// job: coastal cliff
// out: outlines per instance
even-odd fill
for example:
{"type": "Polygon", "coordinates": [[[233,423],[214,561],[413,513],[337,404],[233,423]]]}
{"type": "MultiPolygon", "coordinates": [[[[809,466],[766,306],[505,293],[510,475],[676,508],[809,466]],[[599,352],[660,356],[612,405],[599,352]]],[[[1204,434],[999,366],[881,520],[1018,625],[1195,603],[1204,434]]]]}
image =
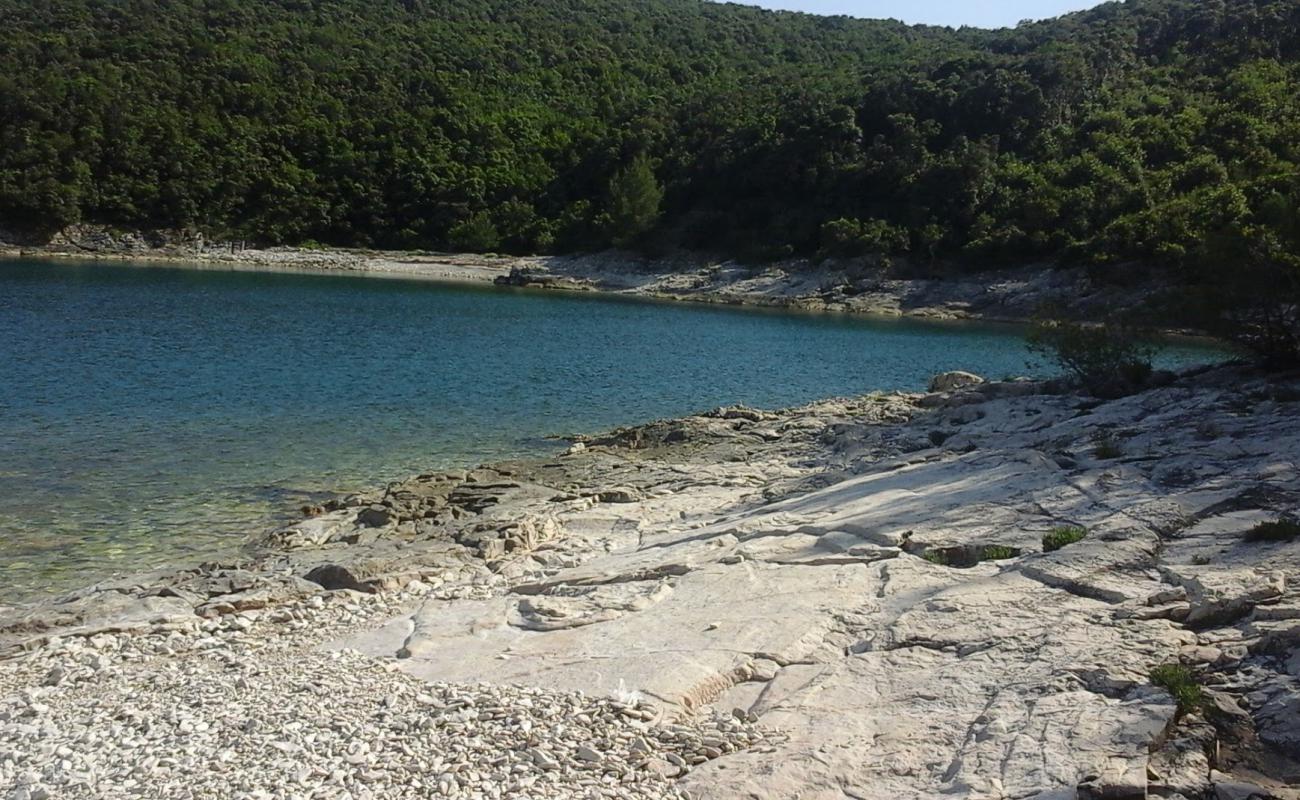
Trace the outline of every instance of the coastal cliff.
{"type": "Polygon", "coordinates": [[[333,502],[265,538],[248,563],[134,577],[39,606],[0,610],[0,783],[26,798],[164,796],[170,787],[207,787],[221,796],[838,798],[843,797],[1295,797],[1300,774],[1300,541],[1293,520],[1300,455],[1300,380],[1227,367],[1183,375],[1169,385],[1107,402],[1032,381],[988,383],[953,375],[928,394],[873,395],[772,412],[736,407],[577,440],[563,457],[424,476],[333,502]]]}

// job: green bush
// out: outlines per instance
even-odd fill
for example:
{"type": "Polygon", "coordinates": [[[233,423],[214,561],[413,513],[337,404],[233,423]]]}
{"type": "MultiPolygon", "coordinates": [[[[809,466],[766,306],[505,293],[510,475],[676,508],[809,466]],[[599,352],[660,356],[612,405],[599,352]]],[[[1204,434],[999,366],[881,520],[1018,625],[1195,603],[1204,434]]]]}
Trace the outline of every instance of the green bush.
{"type": "Polygon", "coordinates": [[[1278,520],[1261,523],[1250,530],[1244,535],[1244,540],[1250,542],[1288,542],[1300,537],[1300,521],[1293,518],[1283,518],[1278,520]]]}
{"type": "Polygon", "coordinates": [[[1199,708],[1203,700],[1203,693],[1193,674],[1187,667],[1177,664],[1166,664],[1153,669],[1150,677],[1153,684],[1167,690],[1176,701],[1179,717],[1199,708]]]}
{"type": "Polygon", "coordinates": [[[1027,336],[1027,346],[1031,352],[1056,364],[1085,388],[1100,396],[1119,396],[1139,388],[1151,374],[1154,349],[1136,329],[1115,320],[1099,325],[1077,323],[1041,315],[1031,326],[1027,336]]]}
{"type": "Polygon", "coordinates": [[[500,233],[486,212],[479,212],[460,222],[451,228],[448,235],[450,246],[455,250],[467,252],[486,252],[494,250],[500,245],[500,233]]]}
{"type": "Polygon", "coordinates": [[[1042,537],[1043,552],[1053,552],[1071,544],[1077,543],[1087,537],[1087,529],[1080,526],[1057,526],[1042,537]]]}
{"type": "Polygon", "coordinates": [[[1300,365],[1300,195],[1293,199],[1275,195],[1262,200],[1256,216],[1268,221],[1268,225],[1239,225],[1227,232],[1206,238],[1202,260],[1202,287],[1188,292],[1187,305],[1197,317],[1199,326],[1241,346],[1255,355],[1266,368],[1287,369],[1300,365]],[[1231,269],[1222,269],[1223,264],[1232,264],[1231,269]]]}
{"type": "Polygon", "coordinates": [[[660,217],[664,191],[656,178],[651,162],[643,155],[636,158],[630,165],[616,173],[609,183],[609,210],[604,220],[612,242],[619,247],[631,246],[655,226],[660,217]]]}
{"type": "Polygon", "coordinates": [[[851,257],[872,254],[883,255],[908,251],[910,241],[906,230],[879,219],[860,220],[841,218],[823,223],[820,234],[822,255],[851,257]]]}
{"type": "Polygon", "coordinates": [[[1100,460],[1110,460],[1122,457],[1124,453],[1119,440],[1114,434],[1099,431],[1093,438],[1093,455],[1100,460]]]}

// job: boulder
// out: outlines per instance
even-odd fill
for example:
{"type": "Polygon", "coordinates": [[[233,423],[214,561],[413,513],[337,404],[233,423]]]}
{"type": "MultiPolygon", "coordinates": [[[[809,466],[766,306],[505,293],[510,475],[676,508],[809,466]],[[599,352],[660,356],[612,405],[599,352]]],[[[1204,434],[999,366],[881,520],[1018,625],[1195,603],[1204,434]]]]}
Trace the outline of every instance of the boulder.
{"type": "Polygon", "coordinates": [[[304,576],[306,580],[319,585],[327,590],[351,590],[366,593],[375,593],[375,588],[364,580],[353,570],[337,564],[323,564],[311,570],[304,576]]]}
{"type": "Polygon", "coordinates": [[[391,509],[385,506],[376,504],[361,510],[357,515],[357,524],[365,527],[374,528],[384,527],[389,524],[393,517],[391,509]]]}
{"type": "Polygon", "coordinates": [[[929,389],[930,393],[947,393],[980,385],[985,383],[985,379],[978,375],[962,371],[950,371],[935,376],[930,380],[929,389]]]}
{"type": "Polygon", "coordinates": [[[643,499],[642,493],[637,489],[630,487],[616,487],[600,491],[597,498],[603,503],[612,503],[619,504],[634,503],[643,499]]]}

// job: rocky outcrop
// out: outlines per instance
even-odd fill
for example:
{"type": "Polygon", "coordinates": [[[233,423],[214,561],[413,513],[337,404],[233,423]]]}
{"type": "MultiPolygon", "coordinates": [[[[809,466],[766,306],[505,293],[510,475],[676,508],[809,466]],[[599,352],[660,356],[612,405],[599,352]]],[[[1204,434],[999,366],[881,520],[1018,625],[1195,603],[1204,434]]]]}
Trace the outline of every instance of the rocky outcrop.
{"type": "MultiPolygon", "coordinates": [[[[500,762],[517,775],[550,774],[557,797],[590,776],[584,765],[606,763],[633,797],[639,785],[698,798],[1116,798],[1295,797],[1300,777],[1300,540],[1252,535],[1259,525],[1300,511],[1300,390],[1295,381],[1226,367],[1108,402],[1035,382],[942,381],[927,395],[877,395],[773,412],[734,407],[585,438],[559,458],[426,475],[328,504],[269,537],[247,565],[143,577],[83,593],[63,603],[0,614],[0,645],[19,655],[29,687],[45,679],[60,648],[77,639],[150,642],[147,653],[224,652],[213,640],[263,646],[281,626],[331,640],[337,653],[361,651],[402,673],[402,687],[484,685],[471,695],[495,711],[434,723],[460,736],[482,735],[511,713],[501,702],[522,684],[546,698],[609,697],[664,739],[592,738],[583,720],[550,733],[560,745],[501,744],[500,762]],[[1186,668],[1186,686],[1152,674],[1170,664],[1186,668]],[[321,622],[336,608],[348,625],[321,622]]],[[[78,726],[60,680],[37,699],[64,725],[78,726]]],[[[368,763],[355,779],[389,787],[405,771],[368,763]]],[[[347,708],[372,710],[331,673],[316,682],[338,688],[347,708]]],[[[404,710],[420,690],[412,687],[391,701],[404,710]]],[[[250,677],[264,701],[275,693],[250,677]]]]}
{"type": "Polygon", "coordinates": [[[946,393],[969,388],[983,384],[985,380],[980,376],[965,371],[951,371],[936,376],[930,381],[928,389],[932,393],[946,393]]]}
{"type": "Polygon", "coordinates": [[[499,596],[455,602],[431,601],[401,623],[348,641],[424,679],[477,680],[602,693],[635,690],[686,716],[705,708],[757,719],[783,736],[774,753],[737,753],[693,769],[682,784],[698,797],[1005,797],[1201,797],[1252,782],[1281,797],[1300,775],[1289,714],[1297,708],[1292,646],[1279,645],[1277,635],[1300,636],[1300,616],[1283,611],[1300,600],[1300,542],[1260,545],[1242,537],[1251,524],[1292,510],[1300,447],[1300,406],[1275,402],[1270,382],[1225,371],[1108,403],[1013,385],[967,396],[975,382],[950,388],[907,424],[865,415],[820,426],[818,465],[797,478],[789,474],[790,432],[805,420],[722,413],[618,433],[595,448],[630,447],[644,473],[690,450],[667,442],[677,430],[696,445],[743,435],[751,485],[726,493],[702,477],[627,505],[565,508],[556,522],[588,545],[579,565],[544,565],[541,578],[515,584],[499,596]],[[1183,709],[1151,677],[1156,666],[1185,663],[1203,684],[1232,698],[1254,739],[1235,754],[1215,754],[1220,736],[1208,711],[1183,709]],[[1122,456],[1099,459],[1092,444],[1099,430],[1122,439],[1122,456]],[[1049,553],[1043,538],[1061,527],[1086,532],[1049,553]],[[1208,419],[1216,420],[1214,443],[1196,438],[1208,419]],[[766,425],[781,435],[769,442],[758,432],[766,425]]]}
{"type": "Polygon", "coordinates": [[[593,288],[593,284],[588,281],[575,279],[562,275],[552,273],[545,267],[534,263],[512,267],[508,274],[497,276],[493,282],[499,286],[507,286],[550,289],[585,290],[593,288]]]}

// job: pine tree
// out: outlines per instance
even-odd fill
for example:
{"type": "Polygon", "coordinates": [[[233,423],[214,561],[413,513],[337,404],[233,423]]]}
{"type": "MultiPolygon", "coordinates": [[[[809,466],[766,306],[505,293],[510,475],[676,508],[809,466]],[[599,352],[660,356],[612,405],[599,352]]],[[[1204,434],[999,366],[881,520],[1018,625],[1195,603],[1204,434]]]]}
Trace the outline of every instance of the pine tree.
{"type": "Polygon", "coordinates": [[[609,229],[611,240],[616,246],[623,247],[630,245],[654,227],[660,216],[660,207],[664,192],[657,180],[649,159],[643,155],[637,157],[629,166],[615,174],[610,184],[609,229]]]}

